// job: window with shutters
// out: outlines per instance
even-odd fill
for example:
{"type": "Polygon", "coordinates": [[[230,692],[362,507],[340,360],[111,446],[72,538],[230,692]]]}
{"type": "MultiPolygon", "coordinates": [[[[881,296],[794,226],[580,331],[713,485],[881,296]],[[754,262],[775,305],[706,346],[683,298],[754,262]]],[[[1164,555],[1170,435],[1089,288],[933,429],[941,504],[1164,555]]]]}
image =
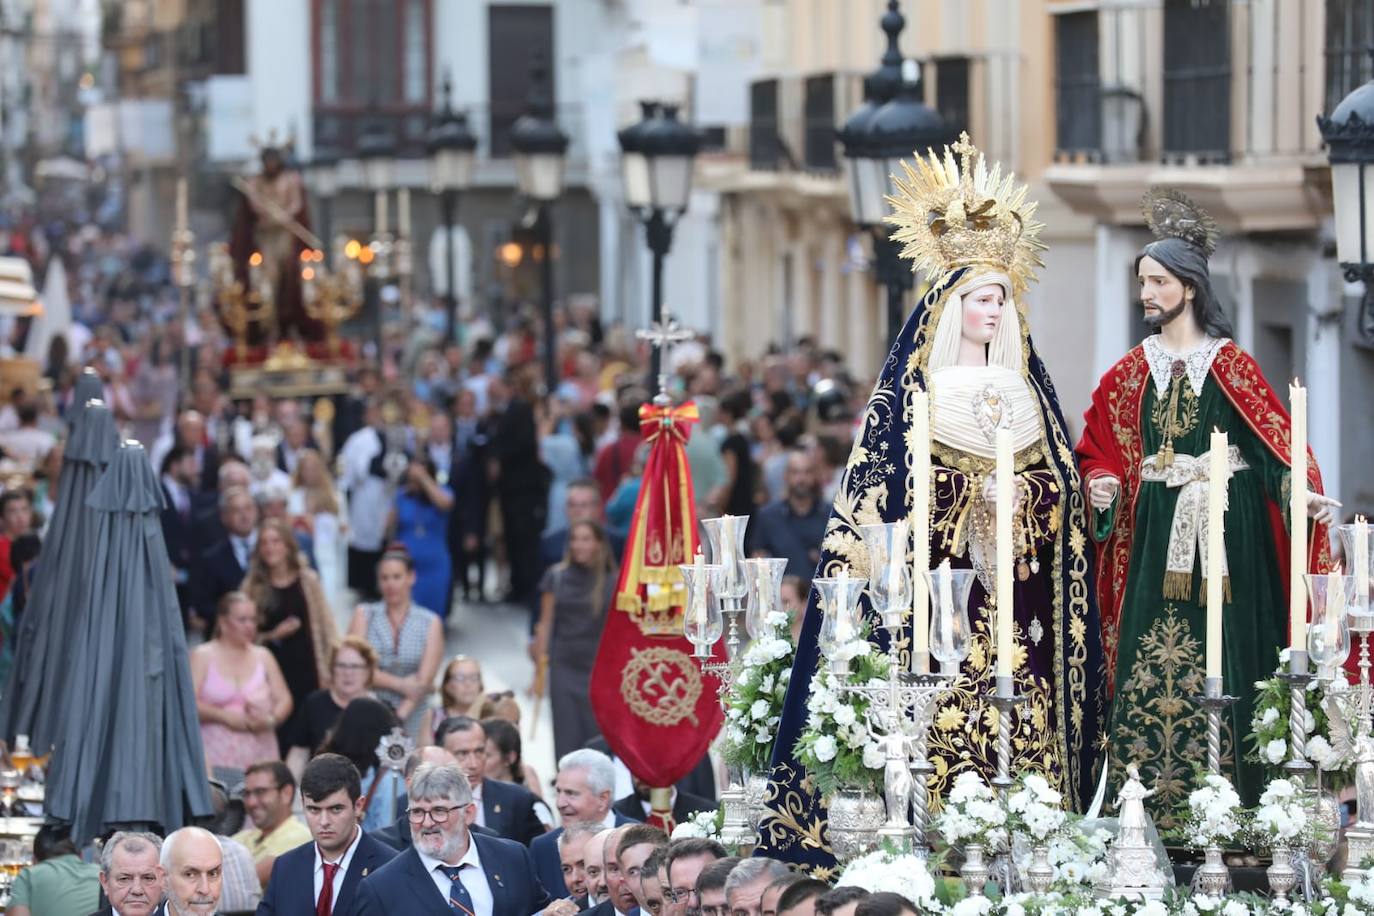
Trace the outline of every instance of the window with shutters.
{"type": "Polygon", "coordinates": [[[401,155],[421,153],[433,98],[429,75],[432,71],[433,0],[311,0],[314,97],[314,141],[347,154],[370,119],[379,118],[389,122],[401,155]]]}
{"type": "Polygon", "coordinates": [[[1163,158],[1172,161],[1224,162],[1231,158],[1230,119],[1231,74],[1228,0],[1165,0],[1163,63],[1163,158]]]}
{"type": "Polygon", "coordinates": [[[1101,84],[1099,66],[1099,24],[1096,10],[1062,14],[1055,16],[1056,146],[1060,158],[1073,159],[1081,158],[1094,159],[1099,157],[1102,143],[1101,100],[1101,84]]]}
{"type": "Polygon", "coordinates": [[[752,82],[750,88],[749,154],[750,168],[760,170],[775,170],[780,166],[781,156],[778,110],[778,79],[765,79],[752,82]]]}
{"type": "Polygon", "coordinates": [[[935,78],[935,107],[948,129],[949,136],[956,137],[963,131],[969,129],[970,107],[970,59],[966,57],[942,57],[934,60],[935,78]]]}
{"type": "Polygon", "coordinates": [[[1374,46],[1374,4],[1367,0],[1326,0],[1326,28],[1325,45],[1326,77],[1325,112],[1329,113],[1353,90],[1374,78],[1374,59],[1370,58],[1374,46]]]}
{"type": "Polygon", "coordinates": [[[835,77],[832,73],[807,77],[804,86],[804,159],[807,169],[821,171],[833,171],[837,170],[836,149],[835,77]]]}
{"type": "MultiPolygon", "coordinates": [[[[490,154],[494,158],[511,156],[510,130],[515,121],[525,112],[531,79],[531,58],[536,53],[542,53],[544,62],[555,62],[553,8],[549,5],[527,4],[492,4],[488,13],[488,30],[490,154]]],[[[550,66],[546,84],[551,98],[556,100],[556,67],[550,66]]]]}

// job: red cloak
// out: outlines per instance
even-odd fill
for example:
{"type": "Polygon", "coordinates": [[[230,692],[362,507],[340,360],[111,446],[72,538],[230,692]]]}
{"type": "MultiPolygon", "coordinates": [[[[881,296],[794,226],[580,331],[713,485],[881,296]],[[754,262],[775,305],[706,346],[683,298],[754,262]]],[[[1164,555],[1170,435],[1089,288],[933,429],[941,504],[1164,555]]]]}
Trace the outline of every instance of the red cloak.
{"type": "MultiPolygon", "coordinates": [[[[1142,345],[1133,348],[1101,378],[1085,417],[1085,431],[1076,449],[1085,488],[1097,477],[1109,475],[1121,481],[1120,503],[1112,530],[1098,547],[1096,556],[1097,592],[1108,684],[1113,686],[1119,623],[1131,554],[1142,460],[1141,409],[1151,376],[1142,345]]],[[[1252,358],[1229,340],[1217,353],[1209,373],[1242,418],[1278,461],[1290,465],[1290,416],[1252,358]]],[[[1268,508],[1277,552],[1274,562],[1286,584],[1289,574],[1289,538],[1285,520],[1287,508],[1269,500],[1268,508]]],[[[1308,572],[1325,572],[1330,566],[1329,541],[1325,526],[1309,523],[1308,572]]],[[[1323,492],[1320,472],[1309,447],[1307,487],[1316,493],[1323,492]]]]}

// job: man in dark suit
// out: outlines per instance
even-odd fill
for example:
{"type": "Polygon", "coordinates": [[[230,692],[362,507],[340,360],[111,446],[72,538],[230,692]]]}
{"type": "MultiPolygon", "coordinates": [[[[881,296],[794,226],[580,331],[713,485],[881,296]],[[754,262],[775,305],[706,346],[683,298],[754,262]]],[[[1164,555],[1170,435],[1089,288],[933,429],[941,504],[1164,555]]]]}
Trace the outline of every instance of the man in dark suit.
{"type": "MultiPolygon", "coordinates": [[[[404,809],[409,795],[398,798],[397,808],[400,813],[393,825],[373,832],[375,838],[402,853],[414,844],[409,821],[404,809]]],[[[411,779],[416,769],[422,764],[457,766],[457,762],[453,755],[443,748],[432,744],[412,752],[407,759],[403,774],[408,792],[411,779]]],[[[475,824],[469,819],[469,833],[495,837],[499,834],[475,824]]],[[[475,806],[472,814],[475,819],[475,806]]]]}
{"type": "Polygon", "coordinates": [[[467,777],[458,767],[423,765],[416,770],[411,780],[408,812],[416,844],[361,881],[349,915],[358,916],[404,913],[419,916],[451,916],[456,910],[478,916],[514,916],[542,912],[552,916],[576,913],[575,904],[567,900],[552,901],[534,873],[528,850],[512,841],[469,834],[465,816],[474,803],[467,777]]]}
{"type": "Polygon", "coordinates": [[[256,546],[258,512],[255,500],[247,489],[231,487],[220,494],[220,518],[225,530],[224,535],[202,553],[198,576],[200,580],[195,608],[196,613],[204,622],[215,619],[218,602],[228,592],[239,589],[256,546]]]}
{"type": "MultiPolygon", "coordinates": [[[[684,823],[697,813],[704,811],[715,811],[718,807],[716,803],[703,797],[672,788],[671,812],[675,823],[684,823]]],[[[631,819],[647,820],[650,813],[650,787],[640,779],[634,779],[635,793],[615,801],[613,810],[631,819]]]]}
{"type": "Polygon", "coordinates": [[[363,805],[360,774],[347,758],[326,752],[314,758],[305,766],[300,783],[306,823],[313,840],[277,857],[263,898],[257,909],[257,916],[317,916],[322,913],[346,913],[352,905],[360,880],[395,857],[397,851],[363,832],[360,825],[363,805]]]}
{"type": "Polygon", "coordinates": [[[436,732],[436,742],[454,756],[460,769],[467,775],[477,808],[476,824],[494,831],[501,837],[526,845],[546,831],[535,810],[536,797],[526,788],[511,783],[485,778],[487,734],[480,722],[464,715],[443,720],[436,732]]]}
{"type": "Polygon", "coordinates": [[[489,453],[489,467],[501,508],[510,573],[509,603],[522,604],[530,601],[538,585],[538,559],[541,533],[545,525],[550,473],[539,457],[538,434],[533,404],[535,383],[531,374],[533,367],[516,367],[509,370],[507,380],[493,379],[489,387],[494,422],[489,453]]]}
{"type": "MultiPolygon", "coordinates": [[[[564,826],[575,823],[608,828],[634,822],[618,812],[612,810],[615,775],[614,766],[608,755],[584,747],[560,758],[555,784],[556,804],[564,826]]],[[[536,838],[531,844],[531,853],[540,880],[551,893],[562,897],[569,893],[563,878],[557,838],[563,833],[561,827],[536,838]]]]}
{"type": "Polygon", "coordinates": [[[116,909],[120,916],[151,916],[162,912],[159,902],[163,894],[164,878],[159,860],[161,839],[152,833],[117,832],[106,841],[101,852],[99,880],[103,895],[110,902],[94,916],[112,916],[116,909]]]}
{"type": "Polygon", "coordinates": [[[184,446],[174,445],[162,462],[161,476],[164,504],[160,517],[165,542],[174,572],[175,587],[184,622],[188,623],[194,598],[191,585],[205,530],[204,517],[215,512],[213,496],[204,493],[198,488],[194,454],[184,446]]]}

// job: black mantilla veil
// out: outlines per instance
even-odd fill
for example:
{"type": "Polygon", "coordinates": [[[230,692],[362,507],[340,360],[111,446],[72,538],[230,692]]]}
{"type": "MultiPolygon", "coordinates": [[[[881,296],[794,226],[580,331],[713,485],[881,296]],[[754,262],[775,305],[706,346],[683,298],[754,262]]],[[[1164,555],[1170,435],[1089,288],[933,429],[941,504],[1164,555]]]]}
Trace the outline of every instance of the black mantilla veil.
{"type": "Polygon", "coordinates": [[[1219,232],[1211,217],[1184,194],[1172,189],[1155,188],[1147,192],[1141,204],[1147,224],[1157,238],[1144,246],[1135,258],[1134,269],[1138,271],[1141,260],[1148,256],[1158,262],[1170,273],[1194,290],[1193,308],[1195,320],[1204,332],[1214,338],[1232,338],[1234,330],[1217,297],[1210,281],[1209,260],[1214,251],[1219,232]]]}
{"type": "MultiPolygon", "coordinates": [[[[1066,794],[1074,808],[1085,808],[1094,791],[1100,771],[1098,742],[1105,691],[1085,499],[1072,450],[1072,442],[1053,385],[1027,331],[1025,311],[1010,298],[1017,284],[985,265],[973,264],[944,271],[927,291],[894,342],[874,388],[832,509],[816,575],[832,575],[845,566],[856,576],[867,574],[867,561],[857,529],[858,525],[905,518],[911,509],[911,458],[906,439],[911,429],[910,394],[927,388],[927,369],[946,305],[979,286],[998,281],[1009,294],[1003,320],[1014,323],[1019,346],[1014,360],[1029,387],[1043,433],[1046,464],[1062,494],[1063,522],[1052,542],[1052,566],[1045,571],[1056,599],[1053,626],[1056,642],[1054,721],[1045,723],[1061,741],[1066,794]]],[[[814,868],[834,867],[826,832],[827,812],[795,754],[796,741],[807,723],[807,701],[821,658],[817,641],[823,617],[813,589],[809,599],[775,747],[759,852],[814,868]]],[[[888,641],[864,595],[861,603],[875,643],[886,650],[888,641]]],[[[909,646],[909,634],[899,643],[899,651],[909,646]]]]}

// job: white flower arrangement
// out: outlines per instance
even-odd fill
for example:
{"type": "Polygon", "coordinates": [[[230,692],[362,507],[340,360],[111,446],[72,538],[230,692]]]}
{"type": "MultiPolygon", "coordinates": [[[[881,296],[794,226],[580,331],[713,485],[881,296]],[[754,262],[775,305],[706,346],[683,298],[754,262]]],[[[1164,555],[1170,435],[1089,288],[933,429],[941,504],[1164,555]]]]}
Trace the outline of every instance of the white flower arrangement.
{"type": "MultiPolygon", "coordinates": [[[[1261,765],[1267,777],[1272,779],[1284,775],[1284,765],[1289,753],[1291,689],[1277,675],[1255,682],[1256,695],[1251,724],[1251,758],[1261,765]]],[[[1353,780],[1353,748],[1338,750],[1332,735],[1333,726],[1327,707],[1331,697],[1348,692],[1349,686],[1342,671],[1336,670],[1334,678],[1325,686],[1327,701],[1323,701],[1323,682],[1314,677],[1308,684],[1304,720],[1306,737],[1306,757],[1326,774],[1325,781],[1329,788],[1340,788],[1353,780]]],[[[1280,655],[1279,670],[1287,669],[1285,650],[1280,655]]]]}
{"type": "MultiPolygon", "coordinates": [[[[865,714],[870,703],[867,699],[841,690],[841,679],[822,663],[811,683],[807,703],[807,720],[795,747],[796,758],[805,766],[821,795],[825,798],[840,789],[881,791],[886,757],[881,735],[869,731],[865,714]]],[[[882,686],[889,657],[876,651],[865,638],[846,644],[853,660],[843,684],[882,686]]]]}
{"type": "Polygon", "coordinates": [[[719,809],[697,812],[687,820],[675,825],[671,835],[672,840],[691,838],[710,839],[719,842],[721,824],[723,817],[723,809],[719,809]]]}
{"type": "Polygon", "coordinates": [[[794,648],[790,639],[787,614],[775,611],[766,615],[763,630],[744,652],[727,708],[724,730],[723,754],[728,762],[742,766],[750,772],[766,772],[770,764],[775,740],[790,679],[794,648]]]}
{"type": "Polygon", "coordinates": [[[1010,813],[1009,828],[1013,833],[1024,833],[1039,844],[1046,844],[1061,834],[1068,822],[1068,815],[1063,806],[1063,798],[1061,793],[1049,785],[1047,780],[1039,774],[1030,773],[1022,776],[1006,802],[1010,813]]]}
{"type": "Polygon", "coordinates": [[[936,829],[950,847],[978,845],[994,850],[1006,842],[1008,814],[998,795],[982,779],[978,773],[967,770],[959,774],[947,795],[942,809],[935,822],[936,829]]]}
{"type": "Polygon", "coordinates": [[[1225,776],[1208,773],[1203,779],[1203,785],[1191,792],[1187,802],[1188,813],[1185,829],[1188,840],[1194,848],[1201,849],[1225,843],[1240,833],[1243,825],[1243,810],[1240,798],[1230,781],[1225,776]]]}
{"type": "Polygon", "coordinates": [[[1253,814],[1252,827],[1256,840],[1264,846],[1287,845],[1301,841],[1309,835],[1310,827],[1301,784],[1287,778],[1280,778],[1269,782],[1259,801],[1259,806],[1253,814]]]}
{"type": "MultiPolygon", "coordinates": [[[[888,849],[880,849],[850,861],[840,874],[835,886],[856,886],[872,892],[893,892],[905,897],[915,905],[920,912],[939,912],[945,909],[935,898],[936,887],[925,860],[909,853],[896,853],[888,849]]],[[[987,911],[960,911],[970,913],[987,911]]]]}

